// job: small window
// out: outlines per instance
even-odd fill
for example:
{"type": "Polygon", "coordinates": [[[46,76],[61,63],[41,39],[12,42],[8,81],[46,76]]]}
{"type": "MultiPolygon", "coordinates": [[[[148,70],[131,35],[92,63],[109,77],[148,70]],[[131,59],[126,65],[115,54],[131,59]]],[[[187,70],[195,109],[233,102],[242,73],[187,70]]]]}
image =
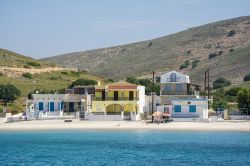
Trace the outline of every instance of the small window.
{"type": "Polygon", "coordinates": [[[181,112],[181,105],[175,105],[174,108],[175,112],[181,112]]]}
{"type": "Polygon", "coordinates": [[[173,72],[170,76],[170,82],[176,82],[176,74],[174,73],[173,72]]]}
{"type": "Polygon", "coordinates": [[[43,111],[43,102],[39,102],[39,111],[43,111]]]}
{"type": "Polygon", "coordinates": [[[165,91],[171,91],[171,86],[170,85],[166,85],[165,87],[165,91]]]}
{"type": "Polygon", "coordinates": [[[182,91],[182,84],[176,84],[176,91],[182,91]]]}
{"type": "Polygon", "coordinates": [[[191,112],[195,113],[196,111],[196,106],[194,105],[189,105],[189,112],[191,112]]]}

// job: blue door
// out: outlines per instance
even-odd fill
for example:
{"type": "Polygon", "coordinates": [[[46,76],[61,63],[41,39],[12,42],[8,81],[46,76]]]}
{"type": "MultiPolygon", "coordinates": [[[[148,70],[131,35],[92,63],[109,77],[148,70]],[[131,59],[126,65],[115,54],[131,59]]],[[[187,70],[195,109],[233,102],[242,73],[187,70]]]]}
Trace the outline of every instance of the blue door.
{"type": "Polygon", "coordinates": [[[50,102],[50,112],[54,112],[54,102],[50,102]]]}
{"type": "Polygon", "coordinates": [[[196,105],[189,105],[189,112],[191,112],[195,113],[196,111],[196,105]]]}
{"type": "Polygon", "coordinates": [[[175,112],[181,112],[181,105],[175,105],[174,110],[175,108],[175,112]]]}
{"type": "Polygon", "coordinates": [[[39,111],[43,111],[43,102],[39,102],[38,106],[39,108],[38,107],[39,111]]]}

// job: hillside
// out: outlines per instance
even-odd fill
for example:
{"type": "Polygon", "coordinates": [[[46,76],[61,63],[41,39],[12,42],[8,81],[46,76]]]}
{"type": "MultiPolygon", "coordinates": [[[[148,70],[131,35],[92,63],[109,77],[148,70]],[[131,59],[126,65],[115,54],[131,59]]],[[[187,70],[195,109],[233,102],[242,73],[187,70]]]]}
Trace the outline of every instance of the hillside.
{"type": "Polygon", "coordinates": [[[156,70],[157,74],[174,69],[179,70],[181,64],[182,66],[182,72],[190,74],[192,81],[201,84],[203,80],[203,71],[206,69],[210,69],[211,81],[220,76],[230,79],[234,83],[239,83],[246,74],[250,72],[250,16],[246,16],[213,23],[193,28],[174,34],[151,40],[145,41],[119,46],[79,52],[70,53],[43,59],[50,62],[60,64],[65,67],[74,67],[106,78],[121,79],[130,76],[147,76],[154,70],[156,70]]]}
{"type": "Polygon", "coordinates": [[[58,65],[35,59],[24,56],[4,49],[0,49],[0,84],[13,84],[21,90],[21,97],[26,97],[28,93],[33,91],[37,89],[42,90],[58,90],[66,88],[75,80],[81,78],[89,79],[98,80],[102,81],[103,79],[87,73],[85,72],[79,72],[74,69],[70,68],[63,68],[58,65]],[[26,73],[31,73],[31,79],[22,75],[26,73]]]}
{"type": "Polygon", "coordinates": [[[51,67],[60,66],[55,64],[54,63],[50,63],[45,61],[37,60],[26,56],[19,54],[16,53],[5,49],[0,48],[0,66],[3,67],[8,67],[25,68],[38,68],[51,67]]]}

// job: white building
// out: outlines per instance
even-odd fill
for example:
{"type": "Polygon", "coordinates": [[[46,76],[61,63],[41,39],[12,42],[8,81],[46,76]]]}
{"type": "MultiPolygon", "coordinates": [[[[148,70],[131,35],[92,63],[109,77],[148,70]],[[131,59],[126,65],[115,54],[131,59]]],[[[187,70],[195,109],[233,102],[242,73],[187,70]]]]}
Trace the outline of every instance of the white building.
{"type": "Polygon", "coordinates": [[[161,75],[160,77],[160,81],[161,87],[160,94],[161,102],[160,106],[157,106],[157,110],[165,113],[169,113],[171,116],[171,118],[186,118],[207,119],[208,117],[208,100],[203,98],[200,98],[199,94],[200,86],[198,85],[192,84],[188,75],[176,71],[172,71],[161,75]]]}

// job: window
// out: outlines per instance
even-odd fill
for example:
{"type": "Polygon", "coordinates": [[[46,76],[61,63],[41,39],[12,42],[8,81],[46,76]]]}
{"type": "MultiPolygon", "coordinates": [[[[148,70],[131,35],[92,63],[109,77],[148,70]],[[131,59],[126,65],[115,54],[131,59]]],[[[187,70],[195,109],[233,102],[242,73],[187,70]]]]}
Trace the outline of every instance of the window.
{"type": "Polygon", "coordinates": [[[114,101],[118,101],[118,91],[114,91],[114,101]]]}
{"type": "Polygon", "coordinates": [[[129,100],[134,100],[134,92],[133,91],[129,91],[129,100]]]}
{"type": "Polygon", "coordinates": [[[182,84],[176,84],[176,91],[182,91],[182,84]]]}
{"type": "Polygon", "coordinates": [[[39,111],[43,111],[43,102],[39,102],[39,111]]]}
{"type": "Polygon", "coordinates": [[[181,112],[181,105],[175,105],[174,108],[175,112],[181,112]]]}
{"type": "Polygon", "coordinates": [[[191,112],[195,113],[196,111],[196,106],[194,105],[189,105],[189,112],[191,112]]]}
{"type": "Polygon", "coordinates": [[[174,73],[173,72],[170,76],[170,82],[176,82],[176,74],[174,73]]]}
{"type": "Polygon", "coordinates": [[[51,102],[49,103],[50,107],[49,105],[50,111],[50,112],[54,112],[54,102],[51,102]]]}
{"type": "Polygon", "coordinates": [[[166,85],[165,87],[165,91],[171,91],[171,86],[170,85],[166,85]]]}

